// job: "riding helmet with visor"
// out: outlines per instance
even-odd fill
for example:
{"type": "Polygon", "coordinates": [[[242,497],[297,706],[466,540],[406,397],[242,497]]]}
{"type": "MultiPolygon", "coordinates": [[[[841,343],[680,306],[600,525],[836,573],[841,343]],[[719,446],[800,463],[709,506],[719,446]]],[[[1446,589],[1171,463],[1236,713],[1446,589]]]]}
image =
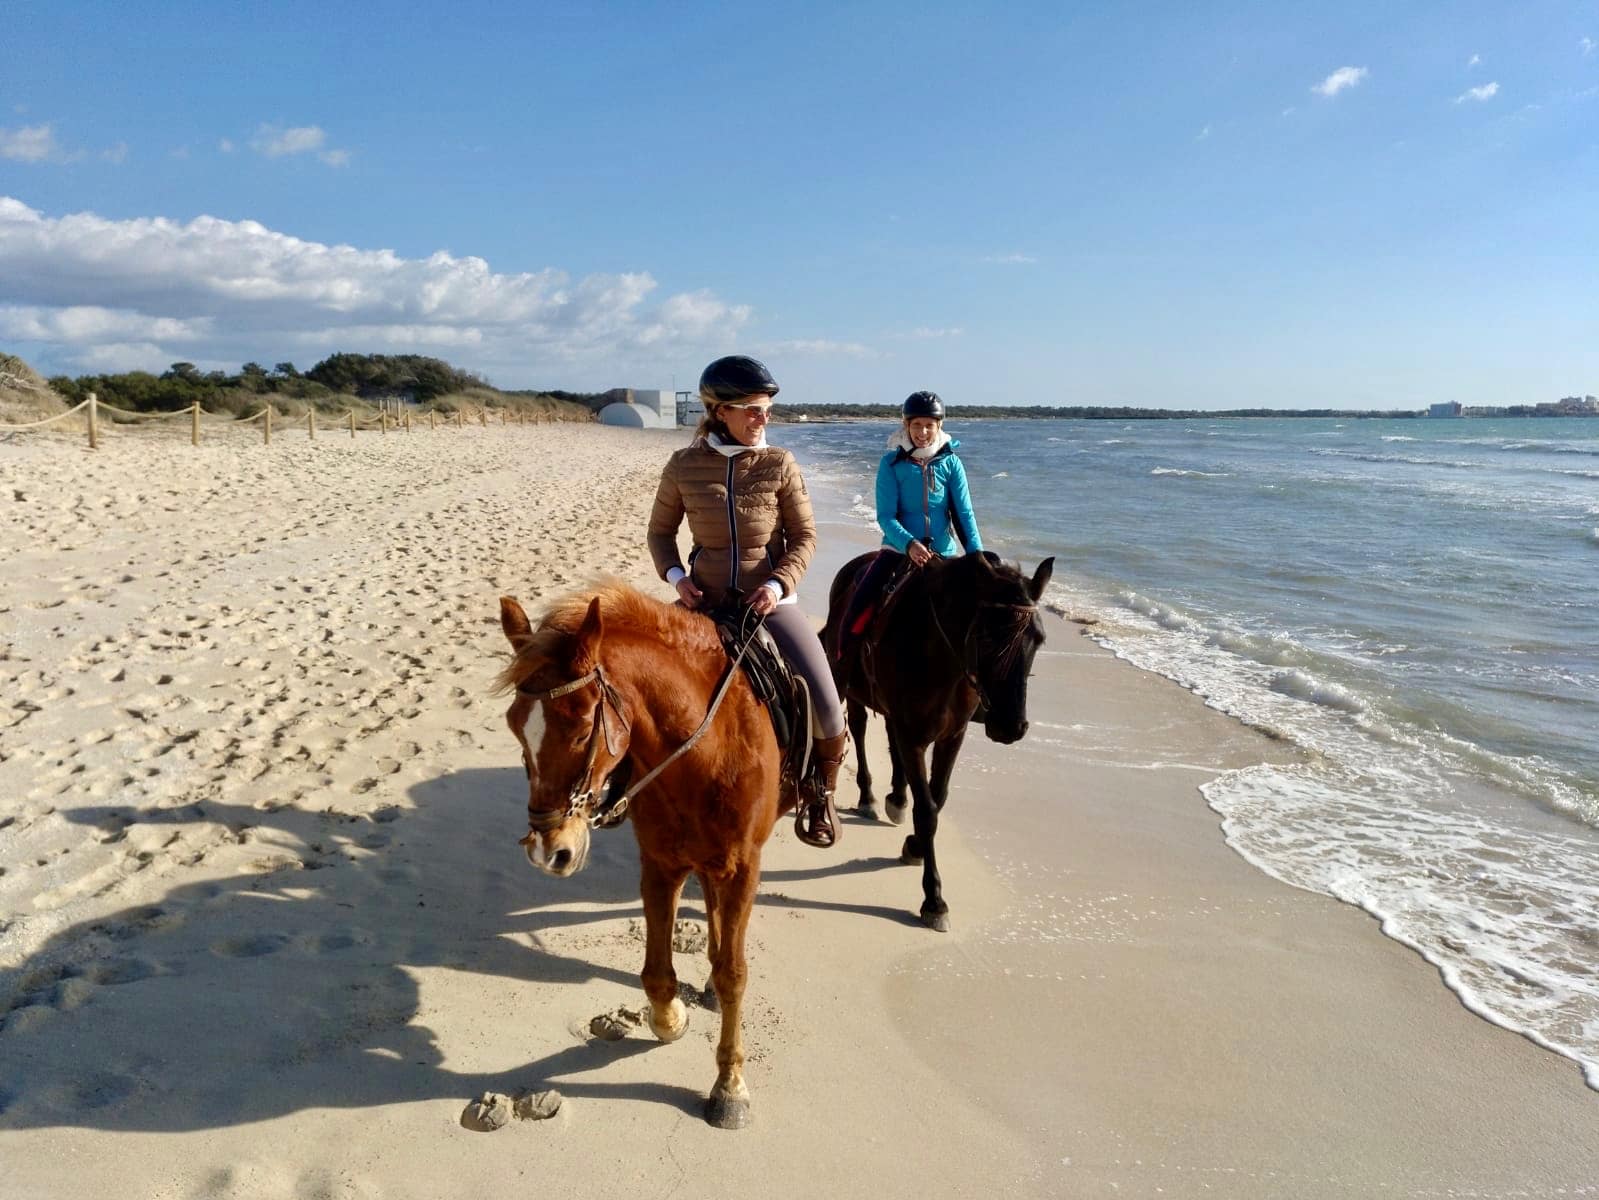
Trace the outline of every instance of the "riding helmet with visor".
{"type": "Polygon", "coordinates": [[[775,397],[780,387],[764,364],[749,356],[733,355],[719,358],[707,366],[700,377],[699,393],[703,402],[713,404],[735,404],[747,397],[762,394],[775,397]]]}
{"type": "Polygon", "coordinates": [[[936,393],[929,391],[919,391],[911,394],[903,403],[902,410],[904,419],[927,418],[942,421],[945,415],[945,409],[942,400],[936,393]]]}

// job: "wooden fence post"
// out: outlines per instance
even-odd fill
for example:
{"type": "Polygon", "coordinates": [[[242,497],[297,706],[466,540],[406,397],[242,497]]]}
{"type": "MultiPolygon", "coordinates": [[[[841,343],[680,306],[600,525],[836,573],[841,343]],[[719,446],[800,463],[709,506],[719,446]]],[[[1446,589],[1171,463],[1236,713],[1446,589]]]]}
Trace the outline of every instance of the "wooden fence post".
{"type": "Polygon", "coordinates": [[[88,395],[88,439],[90,449],[97,449],[97,394],[91,391],[88,395]]]}
{"type": "Polygon", "coordinates": [[[434,410],[430,409],[428,414],[430,419],[430,430],[436,429],[436,414],[434,410]]]}
{"type": "Polygon", "coordinates": [[[386,405],[380,408],[380,430],[383,435],[387,433],[388,422],[387,418],[388,414],[386,405]]]}
{"type": "Polygon", "coordinates": [[[405,431],[409,434],[411,431],[411,413],[409,408],[407,408],[404,413],[404,417],[405,431]]]}
{"type": "Polygon", "coordinates": [[[462,414],[459,408],[455,412],[456,425],[459,430],[462,426],[462,414]]]}
{"type": "Polygon", "coordinates": [[[316,435],[315,424],[315,409],[312,408],[308,410],[308,428],[309,440],[314,440],[316,435]]]}
{"type": "Polygon", "coordinates": [[[200,405],[197,401],[191,408],[191,444],[198,447],[200,440],[200,405]]]}
{"type": "Polygon", "coordinates": [[[487,414],[486,407],[480,409],[480,422],[481,426],[486,428],[487,424],[487,414]]]}
{"type": "Polygon", "coordinates": [[[264,444],[269,445],[271,440],[272,417],[273,413],[272,407],[269,402],[266,406],[263,428],[264,430],[264,444]]]}
{"type": "Polygon", "coordinates": [[[355,414],[351,409],[348,414],[350,435],[352,439],[356,436],[356,431],[355,414]]]}

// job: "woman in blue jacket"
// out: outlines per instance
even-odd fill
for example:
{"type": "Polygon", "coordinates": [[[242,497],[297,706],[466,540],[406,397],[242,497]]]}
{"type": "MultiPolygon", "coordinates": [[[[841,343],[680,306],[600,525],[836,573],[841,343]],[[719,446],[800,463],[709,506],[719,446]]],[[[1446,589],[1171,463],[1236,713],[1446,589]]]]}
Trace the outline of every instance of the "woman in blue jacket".
{"type": "Polygon", "coordinates": [[[954,452],[959,444],[941,429],[945,411],[941,398],[931,391],[919,391],[909,396],[902,406],[903,426],[889,438],[890,451],[881,458],[876,477],[876,511],[884,545],[906,555],[919,567],[936,554],[952,558],[962,551],[975,552],[982,549],[963,465],[954,452]]]}
{"type": "Polygon", "coordinates": [[[916,391],[902,405],[903,426],[889,437],[889,450],[880,461],[876,478],[876,512],[885,547],[858,581],[849,597],[832,652],[842,662],[871,623],[880,597],[910,564],[920,568],[935,556],[956,557],[961,551],[978,552],[983,548],[972,507],[964,467],[954,451],[959,444],[943,431],[944,404],[934,392],[916,391]]]}

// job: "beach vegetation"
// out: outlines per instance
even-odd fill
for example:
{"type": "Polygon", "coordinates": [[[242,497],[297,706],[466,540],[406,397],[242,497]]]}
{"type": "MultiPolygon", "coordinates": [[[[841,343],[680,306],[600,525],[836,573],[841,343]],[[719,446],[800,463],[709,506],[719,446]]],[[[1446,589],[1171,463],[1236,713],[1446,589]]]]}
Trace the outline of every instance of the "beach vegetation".
{"type": "Polygon", "coordinates": [[[236,374],[220,370],[203,371],[193,362],[174,362],[160,375],[146,371],[55,377],[36,386],[60,407],[78,404],[92,392],[106,405],[139,413],[176,412],[198,403],[203,412],[248,417],[268,402],[282,415],[299,416],[312,409],[331,416],[352,409],[364,415],[382,406],[412,406],[444,412],[488,410],[533,415],[545,420],[591,420],[594,410],[581,393],[503,392],[474,374],[437,359],[416,355],[369,355],[337,353],[301,373],[292,362],[279,362],[269,371],[261,363],[245,362],[236,374]]]}

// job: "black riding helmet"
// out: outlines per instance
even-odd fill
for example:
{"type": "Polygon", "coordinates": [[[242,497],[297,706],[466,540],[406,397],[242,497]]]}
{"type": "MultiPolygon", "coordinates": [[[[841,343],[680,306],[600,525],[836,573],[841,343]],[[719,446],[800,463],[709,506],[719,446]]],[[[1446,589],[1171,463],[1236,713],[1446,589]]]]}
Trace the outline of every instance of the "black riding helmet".
{"type": "Polygon", "coordinates": [[[780,388],[764,364],[753,358],[740,355],[733,355],[716,359],[704,369],[699,382],[699,392],[702,399],[715,403],[734,403],[746,397],[763,393],[775,397],[780,388]]]}
{"type": "Polygon", "coordinates": [[[903,417],[907,420],[915,418],[930,418],[942,421],[945,415],[945,409],[942,400],[936,393],[929,391],[918,391],[907,397],[902,406],[903,417]]]}

